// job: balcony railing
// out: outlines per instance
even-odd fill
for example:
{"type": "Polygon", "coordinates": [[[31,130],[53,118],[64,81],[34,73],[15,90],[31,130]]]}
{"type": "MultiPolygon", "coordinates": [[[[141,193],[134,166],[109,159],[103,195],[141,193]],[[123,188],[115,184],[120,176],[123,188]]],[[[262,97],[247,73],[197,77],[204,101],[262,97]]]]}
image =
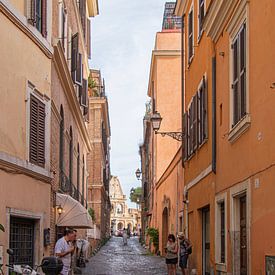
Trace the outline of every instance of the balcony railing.
{"type": "Polygon", "coordinates": [[[64,172],[61,172],[60,183],[60,188],[62,192],[63,193],[64,193],[71,196],[73,198],[78,201],[86,208],[88,207],[87,202],[83,194],[80,193],[75,186],[66,175],[64,172]]]}

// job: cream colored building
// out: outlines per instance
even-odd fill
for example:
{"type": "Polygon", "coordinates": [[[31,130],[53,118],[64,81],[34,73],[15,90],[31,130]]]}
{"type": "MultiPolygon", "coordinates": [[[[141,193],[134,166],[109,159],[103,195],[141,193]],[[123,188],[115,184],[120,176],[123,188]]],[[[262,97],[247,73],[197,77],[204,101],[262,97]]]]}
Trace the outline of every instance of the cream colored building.
{"type": "Polygon", "coordinates": [[[40,263],[43,256],[49,255],[50,250],[44,238],[44,230],[50,227],[50,198],[52,174],[50,170],[50,130],[51,108],[51,62],[53,51],[51,44],[52,36],[51,28],[52,24],[52,1],[40,1],[41,6],[38,14],[31,9],[31,1],[0,0],[0,28],[1,36],[0,51],[1,55],[0,78],[0,101],[1,107],[0,112],[0,223],[4,225],[6,233],[0,233],[0,251],[2,251],[4,264],[8,263],[8,258],[5,252],[7,248],[12,248],[15,252],[14,262],[32,265],[40,263]],[[25,248],[20,250],[20,245],[25,248]]]}
{"type": "Polygon", "coordinates": [[[128,208],[126,201],[127,201],[126,195],[124,195],[118,176],[112,176],[110,183],[110,198],[112,207],[111,214],[111,229],[114,233],[119,230],[126,228],[130,228],[132,232],[136,230],[138,232],[141,227],[141,213],[139,209],[128,208]]]}

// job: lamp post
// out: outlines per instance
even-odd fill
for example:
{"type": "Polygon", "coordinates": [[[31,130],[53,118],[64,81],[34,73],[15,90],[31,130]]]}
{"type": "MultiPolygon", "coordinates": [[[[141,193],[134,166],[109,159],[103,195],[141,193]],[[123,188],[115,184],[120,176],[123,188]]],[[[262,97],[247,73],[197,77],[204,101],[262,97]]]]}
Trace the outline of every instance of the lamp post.
{"type": "Polygon", "coordinates": [[[138,168],[135,173],[136,175],[137,180],[141,180],[141,175],[142,173],[140,169],[138,168]]]}
{"type": "Polygon", "coordinates": [[[160,134],[162,136],[169,136],[178,141],[182,141],[183,137],[183,132],[159,132],[160,127],[162,119],[160,113],[156,112],[154,112],[151,117],[151,121],[153,129],[155,133],[156,134],[160,134]]]}

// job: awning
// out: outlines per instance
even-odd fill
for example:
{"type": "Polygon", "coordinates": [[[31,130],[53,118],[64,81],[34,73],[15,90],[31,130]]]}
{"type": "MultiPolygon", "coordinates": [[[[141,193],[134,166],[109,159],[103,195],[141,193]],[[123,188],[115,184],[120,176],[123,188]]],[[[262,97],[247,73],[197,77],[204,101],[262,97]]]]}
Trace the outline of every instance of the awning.
{"type": "Polygon", "coordinates": [[[71,196],[59,193],[57,193],[56,196],[56,205],[60,205],[63,209],[63,213],[62,214],[58,214],[57,222],[57,226],[79,228],[93,228],[93,224],[92,219],[88,212],[86,208],[82,206],[79,202],[72,198],[71,196]]]}

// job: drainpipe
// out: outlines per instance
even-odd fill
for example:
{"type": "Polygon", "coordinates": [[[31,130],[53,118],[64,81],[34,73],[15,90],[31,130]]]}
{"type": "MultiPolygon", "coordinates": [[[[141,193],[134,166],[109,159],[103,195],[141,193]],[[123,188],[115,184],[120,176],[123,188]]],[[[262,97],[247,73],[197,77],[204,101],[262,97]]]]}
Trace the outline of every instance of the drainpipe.
{"type": "Polygon", "coordinates": [[[216,148],[216,138],[217,140],[216,133],[216,52],[212,58],[212,114],[213,112],[212,117],[212,170],[216,175],[216,148]]]}
{"type": "MultiPolygon", "coordinates": [[[[182,17],[181,35],[181,114],[182,130],[183,132],[184,126],[184,122],[183,117],[185,108],[184,103],[184,98],[185,100],[184,93],[184,55],[184,14],[182,17]]],[[[184,168],[184,140],[182,137],[182,168],[184,168]]]]}

